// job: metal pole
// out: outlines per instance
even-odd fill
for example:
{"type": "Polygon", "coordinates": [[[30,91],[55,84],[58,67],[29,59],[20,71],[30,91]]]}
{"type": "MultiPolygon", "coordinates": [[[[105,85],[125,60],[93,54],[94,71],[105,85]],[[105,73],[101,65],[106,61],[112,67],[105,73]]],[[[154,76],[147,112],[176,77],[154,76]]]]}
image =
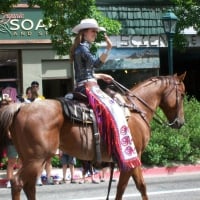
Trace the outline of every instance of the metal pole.
{"type": "Polygon", "coordinates": [[[168,34],[168,63],[169,71],[169,75],[173,75],[173,36],[170,34],[168,34]]]}

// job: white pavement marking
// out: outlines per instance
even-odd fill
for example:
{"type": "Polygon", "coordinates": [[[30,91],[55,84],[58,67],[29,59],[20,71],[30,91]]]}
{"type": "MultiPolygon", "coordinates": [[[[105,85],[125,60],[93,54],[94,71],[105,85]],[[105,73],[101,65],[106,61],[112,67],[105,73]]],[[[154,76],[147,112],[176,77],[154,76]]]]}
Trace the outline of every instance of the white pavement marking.
{"type": "MultiPolygon", "coordinates": [[[[200,191],[200,188],[192,188],[190,189],[185,189],[169,190],[165,191],[153,192],[148,192],[148,194],[149,196],[154,195],[160,195],[165,194],[180,193],[191,192],[200,191]]],[[[71,200],[105,200],[105,195],[103,198],[103,196],[101,197],[94,197],[86,198],[70,199],[71,200]]],[[[128,194],[122,196],[124,197],[140,197],[140,196],[139,192],[138,194],[128,194]]],[[[109,199],[113,199],[116,197],[114,196],[109,196],[109,199]]]]}

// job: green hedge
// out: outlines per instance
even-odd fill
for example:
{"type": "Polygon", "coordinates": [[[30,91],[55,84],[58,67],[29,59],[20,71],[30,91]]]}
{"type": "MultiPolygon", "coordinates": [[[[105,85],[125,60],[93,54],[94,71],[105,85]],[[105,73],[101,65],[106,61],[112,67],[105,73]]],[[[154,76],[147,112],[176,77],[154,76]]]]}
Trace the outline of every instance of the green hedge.
{"type": "MultiPolygon", "coordinates": [[[[162,126],[157,123],[153,120],[151,124],[152,130],[152,135],[149,143],[142,156],[142,161],[144,165],[170,166],[174,164],[180,163],[185,164],[192,164],[197,162],[200,158],[200,116],[200,104],[194,97],[190,98],[190,100],[187,96],[184,100],[184,105],[185,123],[183,127],[179,130],[168,127],[162,126]]],[[[158,109],[157,113],[163,117],[165,116],[160,109],[158,109]]]]}

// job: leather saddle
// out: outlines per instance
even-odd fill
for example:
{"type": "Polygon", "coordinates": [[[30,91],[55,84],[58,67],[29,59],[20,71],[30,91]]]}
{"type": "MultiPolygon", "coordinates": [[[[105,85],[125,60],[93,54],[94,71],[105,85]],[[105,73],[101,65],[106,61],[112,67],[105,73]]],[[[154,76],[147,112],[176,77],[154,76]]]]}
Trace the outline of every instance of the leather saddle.
{"type": "Polygon", "coordinates": [[[87,98],[88,97],[81,93],[72,92],[74,93],[69,93],[63,97],[57,99],[62,103],[63,109],[65,116],[66,116],[73,121],[76,122],[83,124],[91,124],[93,129],[93,134],[95,146],[96,157],[94,158],[94,162],[100,163],[102,162],[101,160],[100,141],[100,135],[98,130],[98,126],[96,120],[95,115],[92,108],[89,107],[89,103],[87,98]]]}
{"type": "Polygon", "coordinates": [[[58,99],[61,103],[63,107],[64,114],[73,121],[75,122],[86,123],[93,123],[94,117],[94,113],[92,109],[92,108],[89,107],[89,102],[88,104],[87,96],[81,93],[75,92],[71,92],[73,93],[69,93],[63,97],[58,98],[58,99]]]}

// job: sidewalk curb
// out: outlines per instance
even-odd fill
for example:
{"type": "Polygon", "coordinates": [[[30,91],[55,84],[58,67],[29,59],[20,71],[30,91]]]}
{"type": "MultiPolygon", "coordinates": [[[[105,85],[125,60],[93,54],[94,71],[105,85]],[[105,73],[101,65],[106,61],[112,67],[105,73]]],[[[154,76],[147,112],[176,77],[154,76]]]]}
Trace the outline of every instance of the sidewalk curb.
{"type": "MultiPolygon", "coordinates": [[[[152,168],[144,167],[142,169],[144,177],[159,176],[174,175],[183,174],[196,173],[200,173],[200,164],[196,164],[198,165],[181,165],[170,167],[150,167],[152,168]]],[[[6,174],[6,170],[0,170],[0,188],[5,187],[6,185],[7,179],[5,178],[6,174]]],[[[54,168],[52,169],[52,173],[53,177],[55,175],[62,174],[62,168],[54,168]]],[[[113,178],[116,179],[118,179],[119,175],[119,171],[116,169],[115,168],[113,178]]],[[[75,174],[81,173],[81,169],[80,168],[76,168],[75,170],[75,174]]],[[[99,173],[98,173],[94,175],[97,179],[99,177],[99,173]]],[[[106,173],[106,179],[109,179],[109,173],[106,173]]]]}
{"type": "Polygon", "coordinates": [[[200,164],[196,164],[198,165],[179,165],[171,167],[159,167],[147,168],[143,168],[143,175],[146,176],[151,176],[168,175],[172,175],[186,173],[192,173],[199,172],[200,174],[200,164]]]}

